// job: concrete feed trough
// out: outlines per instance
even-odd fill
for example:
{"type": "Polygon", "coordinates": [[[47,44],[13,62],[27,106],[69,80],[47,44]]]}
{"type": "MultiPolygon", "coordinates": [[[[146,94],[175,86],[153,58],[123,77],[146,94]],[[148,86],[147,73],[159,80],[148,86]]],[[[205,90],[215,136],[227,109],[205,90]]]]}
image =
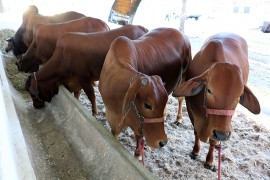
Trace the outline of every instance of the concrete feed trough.
{"type": "Polygon", "coordinates": [[[35,109],[32,104],[30,97],[25,97],[19,92],[15,90],[12,84],[6,76],[4,68],[4,62],[0,56],[0,73],[1,77],[0,100],[0,123],[1,127],[0,136],[0,159],[1,163],[0,170],[0,179],[104,179],[157,179],[153,175],[138,162],[111,134],[108,130],[104,127],[63,87],[60,88],[59,94],[54,97],[51,103],[47,103],[45,108],[41,109],[35,109]]]}

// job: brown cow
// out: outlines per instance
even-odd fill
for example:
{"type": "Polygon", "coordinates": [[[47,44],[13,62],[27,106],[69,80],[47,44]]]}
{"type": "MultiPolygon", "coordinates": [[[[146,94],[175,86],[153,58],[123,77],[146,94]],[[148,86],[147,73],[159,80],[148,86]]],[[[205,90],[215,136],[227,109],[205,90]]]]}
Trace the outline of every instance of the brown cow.
{"type": "Polygon", "coordinates": [[[117,137],[124,127],[129,127],[134,131],[137,141],[137,147],[134,156],[143,162],[143,147],[144,145],[143,136],[146,140],[146,144],[154,148],[163,147],[167,142],[167,137],[164,131],[164,109],[167,102],[168,96],[181,80],[191,58],[191,51],[190,44],[187,38],[182,35],[178,30],[171,28],[159,28],[149,32],[137,40],[133,41],[125,37],[120,37],[114,40],[106,57],[103,68],[101,72],[99,84],[99,90],[102,96],[106,110],[106,116],[112,129],[112,133],[117,137]]]}
{"type": "Polygon", "coordinates": [[[208,39],[190,63],[187,74],[187,81],[180,85],[174,90],[173,95],[177,97],[181,96],[185,96],[188,113],[194,127],[195,143],[192,153],[192,158],[194,159],[198,158],[200,151],[200,140],[204,142],[210,142],[210,147],[206,158],[205,167],[213,170],[213,153],[216,142],[229,140],[232,130],[231,123],[231,119],[238,102],[241,104],[254,114],[260,113],[260,106],[258,101],[246,84],[247,84],[249,69],[247,43],[243,38],[235,34],[229,33],[221,33],[212,36],[208,39]]]}
{"type": "Polygon", "coordinates": [[[40,24],[35,26],[33,30],[33,40],[29,48],[26,53],[21,56],[16,62],[19,71],[29,72],[33,72],[38,70],[40,63],[46,63],[53,54],[55,49],[56,43],[58,37],[66,32],[88,32],[86,33],[105,31],[109,30],[108,25],[102,20],[90,17],[82,17],[84,18],[77,19],[62,23],[44,24],[40,24]]]}
{"type": "Polygon", "coordinates": [[[7,39],[9,48],[7,46],[6,49],[7,52],[12,49],[13,53],[16,57],[26,52],[32,41],[33,37],[33,28],[36,24],[40,24],[55,23],[64,22],[84,17],[86,16],[82,14],[77,12],[71,11],[59,14],[57,14],[50,16],[45,16],[38,14],[38,9],[36,6],[32,5],[28,7],[28,9],[24,12],[23,17],[23,21],[21,25],[13,37],[7,39]]]}
{"type": "Polygon", "coordinates": [[[38,108],[42,108],[45,102],[50,102],[53,96],[58,93],[58,89],[61,84],[65,85],[69,91],[74,92],[75,97],[78,99],[80,90],[83,89],[88,97],[92,105],[92,111],[93,115],[97,115],[97,110],[94,91],[92,84],[99,79],[102,66],[111,43],[114,39],[120,36],[125,36],[132,39],[136,39],[145,34],[148,30],[141,26],[129,25],[119,28],[103,32],[89,33],[66,33],[59,37],[57,41],[56,49],[53,55],[47,63],[38,71],[29,75],[25,85],[32,98],[34,107],[38,108]]]}

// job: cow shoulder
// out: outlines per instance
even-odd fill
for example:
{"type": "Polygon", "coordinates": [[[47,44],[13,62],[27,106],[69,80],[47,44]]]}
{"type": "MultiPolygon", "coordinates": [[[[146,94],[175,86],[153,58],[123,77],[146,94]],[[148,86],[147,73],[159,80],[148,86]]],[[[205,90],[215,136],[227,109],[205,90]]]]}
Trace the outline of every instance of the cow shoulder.
{"type": "Polygon", "coordinates": [[[119,57],[126,58],[130,57],[130,54],[132,50],[131,49],[133,48],[130,48],[132,45],[133,44],[131,40],[127,37],[123,36],[120,36],[116,38],[112,43],[111,48],[114,52],[116,56],[116,57],[121,58],[119,57]]]}

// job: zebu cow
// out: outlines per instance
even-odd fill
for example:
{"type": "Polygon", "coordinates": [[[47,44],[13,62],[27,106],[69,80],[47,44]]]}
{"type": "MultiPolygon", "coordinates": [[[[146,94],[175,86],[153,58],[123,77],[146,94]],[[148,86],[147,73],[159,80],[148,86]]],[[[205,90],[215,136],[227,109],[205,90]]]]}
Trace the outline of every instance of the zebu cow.
{"type": "Polygon", "coordinates": [[[25,87],[29,92],[32,98],[34,107],[38,108],[42,108],[45,102],[50,102],[53,96],[58,93],[58,89],[61,84],[65,86],[70,92],[74,92],[75,97],[78,99],[80,90],[83,89],[88,97],[92,105],[92,111],[93,115],[97,115],[97,110],[94,91],[92,84],[99,79],[102,66],[111,43],[114,39],[120,36],[125,36],[131,39],[136,39],[145,34],[148,30],[141,26],[127,25],[126,26],[108,31],[92,33],[65,33],[64,35],[60,36],[57,42],[56,49],[53,55],[47,63],[38,71],[30,75],[26,81],[25,87]]]}
{"type": "Polygon", "coordinates": [[[7,39],[8,43],[8,45],[5,50],[7,52],[13,49],[13,53],[16,57],[26,52],[32,41],[33,37],[33,28],[36,24],[40,24],[57,23],[64,22],[84,17],[86,16],[82,14],[77,12],[71,11],[59,14],[57,14],[50,16],[45,16],[38,14],[38,9],[36,6],[32,5],[28,7],[28,9],[24,12],[23,17],[23,21],[21,25],[17,31],[16,31],[15,35],[7,39]]]}
{"type": "Polygon", "coordinates": [[[216,142],[229,140],[232,131],[231,120],[237,104],[240,103],[250,111],[255,114],[260,114],[260,106],[258,101],[246,84],[247,84],[249,70],[248,55],[248,50],[246,41],[241,37],[235,34],[227,33],[221,33],[212,36],[205,42],[201,49],[190,63],[187,74],[187,81],[182,84],[174,90],[173,95],[177,97],[181,96],[185,96],[188,113],[194,127],[195,143],[192,153],[192,158],[194,159],[198,158],[200,151],[200,140],[204,142],[210,142],[210,147],[206,158],[205,167],[208,168],[213,169],[213,153],[216,142]]]}
{"type": "Polygon", "coordinates": [[[84,18],[77,19],[62,23],[44,24],[40,24],[35,26],[33,30],[33,40],[29,48],[26,53],[21,56],[16,62],[17,67],[19,71],[29,72],[33,72],[38,70],[41,63],[46,63],[53,54],[55,49],[56,43],[58,37],[66,32],[88,32],[86,33],[94,32],[98,32],[110,30],[109,29],[108,25],[102,20],[90,17],[82,17],[84,18]]]}
{"type": "Polygon", "coordinates": [[[164,119],[165,121],[164,111],[169,95],[179,82],[181,82],[182,76],[187,68],[191,57],[191,51],[190,44],[187,38],[182,35],[178,30],[171,28],[160,28],[149,32],[137,40],[131,40],[125,37],[120,37],[114,40],[106,57],[103,68],[101,72],[99,84],[99,90],[102,96],[106,110],[106,117],[111,127],[113,134],[117,137],[124,127],[129,127],[133,130],[137,140],[137,145],[135,155],[143,163],[144,135],[147,145],[155,148],[162,147],[167,143],[167,137],[164,131],[164,119]]]}

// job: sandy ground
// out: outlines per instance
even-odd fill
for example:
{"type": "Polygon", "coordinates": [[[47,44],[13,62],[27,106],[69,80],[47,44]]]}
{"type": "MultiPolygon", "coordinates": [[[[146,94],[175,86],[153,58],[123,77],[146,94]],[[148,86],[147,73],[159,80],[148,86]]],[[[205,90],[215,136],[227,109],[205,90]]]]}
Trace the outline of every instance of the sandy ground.
{"type": "MultiPolygon", "coordinates": [[[[267,127],[259,123],[259,116],[253,116],[248,113],[239,105],[237,111],[233,117],[233,132],[230,140],[223,143],[221,170],[222,179],[270,179],[270,132],[267,127]]],[[[163,148],[159,149],[152,149],[148,147],[145,148],[145,167],[160,179],[217,179],[217,173],[204,168],[203,165],[209,144],[202,143],[202,150],[200,159],[195,161],[189,157],[194,142],[193,129],[188,116],[184,105],[183,109],[184,113],[183,119],[183,123],[179,126],[172,124],[176,118],[177,104],[176,99],[170,96],[168,103],[168,112],[167,119],[165,123],[166,132],[168,136],[169,140],[168,144],[163,148]]],[[[270,77],[269,62],[269,54],[265,56],[260,52],[254,51],[250,53],[253,58],[249,60],[251,65],[250,72],[250,79],[249,83],[252,90],[254,89],[260,96],[259,100],[269,98],[270,77]]],[[[134,140],[133,132],[128,128],[120,135],[119,140],[128,151],[133,154],[136,144],[134,140]]],[[[109,130],[110,129],[105,118],[105,109],[101,98],[97,89],[95,87],[99,112],[96,118],[109,130]]],[[[196,38],[190,38],[194,53],[198,50],[203,40],[196,38]]],[[[85,95],[81,95],[80,101],[87,109],[91,109],[90,103],[85,95]]],[[[267,105],[262,110],[266,115],[268,110],[267,105]]],[[[215,152],[215,163],[217,166],[217,152],[215,152]]],[[[259,101],[266,105],[268,101],[259,101]]]]}
{"type": "MultiPolygon", "coordinates": [[[[179,126],[174,125],[173,123],[176,118],[176,115],[178,103],[176,99],[170,96],[168,103],[168,115],[165,124],[165,129],[169,139],[168,143],[164,148],[158,149],[145,148],[145,167],[161,179],[217,179],[217,173],[206,169],[203,166],[208,149],[208,144],[202,143],[202,151],[200,159],[196,161],[191,159],[189,155],[192,150],[194,141],[193,128],[188,117],[185,105],[184,110],[183,123],[179,126]]],[[[269,131],[263,126],[258,124],[255,120],[250,118],[246,115],[239,111],[237,111],[233,118],[233,122],[232,124],[234,129],[230,141],[222,143],[222,162],[221,166],[222,170],[222,179],[270,179],[270,136],[269,131]]],[[[128,128],[118,137],[120,141],[129,152],[133,154],[136,146],[132,130],[128,128]]],[[[97,89],[95,87],[99,112],[96,118],[107,128],[110,129],[105,118],[105,109],[101,98],[97,89]]],[[[92,110],[88,100],[84,94],[80,99],[80,100],[89,111],[92,110]]],[[[217,165],[217,152],[216,150],[215,155],[216,167],[217,165]]]]}

